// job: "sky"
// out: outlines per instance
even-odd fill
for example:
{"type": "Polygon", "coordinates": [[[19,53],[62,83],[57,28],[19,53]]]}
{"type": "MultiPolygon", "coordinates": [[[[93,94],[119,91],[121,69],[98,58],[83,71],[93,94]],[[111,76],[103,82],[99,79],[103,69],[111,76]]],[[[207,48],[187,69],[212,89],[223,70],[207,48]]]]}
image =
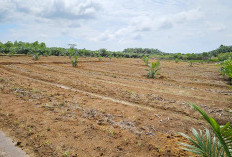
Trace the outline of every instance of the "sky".
{"type": "Polygon", "coordinates": [[[45,42],[47,46],[68,47],[68,44],[77,44],[77,48],[84,48],[94,50],[102,48],[115,51],[120,51],[126,48],[156,48],[168,53],[198,53],[215,49],[221,45],[232,45],[232,0],[0,0],[0,42],[14,41],[35,42],[33,41],[45,42]]]}

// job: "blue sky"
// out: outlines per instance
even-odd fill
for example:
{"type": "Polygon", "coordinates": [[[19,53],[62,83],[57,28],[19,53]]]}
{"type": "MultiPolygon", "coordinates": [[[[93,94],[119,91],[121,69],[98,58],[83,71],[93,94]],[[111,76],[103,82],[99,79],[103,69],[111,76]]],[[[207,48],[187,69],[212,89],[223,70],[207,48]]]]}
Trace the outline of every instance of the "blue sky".
{"type": "Polygon", "coordinates": [[[29,42],[37,41],[44,42],[49,46],[56,46],[67,47],[68,43],[73,43],[77,44],[77,48],[95,49],[106,48],[109,50],[122,50],[125,48],[137,47],[148,48],[157,48],[163,51],[168,52],[195,53],[212,50],[218,47],[222,44],[227,45],[232,45],[232,0],[26,0],[0,0],[0,41],[3,42],[19,40],[29,42]]]}

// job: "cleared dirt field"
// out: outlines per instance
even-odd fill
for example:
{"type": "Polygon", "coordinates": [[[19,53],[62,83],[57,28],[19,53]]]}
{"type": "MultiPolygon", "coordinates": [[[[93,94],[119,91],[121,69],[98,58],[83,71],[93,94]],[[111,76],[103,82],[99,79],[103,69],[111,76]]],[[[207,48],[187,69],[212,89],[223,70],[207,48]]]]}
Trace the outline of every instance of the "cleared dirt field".
{"type": "Polygon", "coordinates": [[[193,111],[187,103],[194,103],[202,107],[211,116],[215,118],[222,124],[232,119],[232,92],[214,64],[194,64],[193,67],[189,67],[189,63],[185,62],[174,63],[176,62],[161,61],[161,66],[160,77],[156,79],[146,79],[146,67],[141,59],[113,59],[111,61],[105,57],[100,63],[97,58],[80,58],[78,68],[72,67],[69,58],[65,57],[42,57],[37,61],[33,61],[31,57],[24,56],[14,57],[0,56],[0,129],[17,141],[19,146],[23,148],[30,156],[65,156],[65,154],[71,156],[186,156],[191,155],[180,149],[178,142],[186,141],[177,133],[180,132],[191,134],[190,130],[192,127],[203,129],[204,122],[197,112],[193,111]]]}

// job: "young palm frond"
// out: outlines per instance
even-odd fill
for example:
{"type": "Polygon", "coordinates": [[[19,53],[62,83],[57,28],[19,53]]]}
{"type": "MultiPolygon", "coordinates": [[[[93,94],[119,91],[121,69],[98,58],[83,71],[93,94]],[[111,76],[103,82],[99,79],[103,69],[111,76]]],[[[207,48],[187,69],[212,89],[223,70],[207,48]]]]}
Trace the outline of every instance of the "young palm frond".
{"type": "Polygon", "coordinates": [[[232,128],[230,124],[230,122],[226,123],[224,126],[220,126],[217,122],[216,120],[211,117],[208,116],[201,108],[196,105],[192,104],[192,107],[200,113],[207,122],[208,122],[212,129],[219,141],[223,148],[223,149],[228,157],[231,157],[232,155],[232,128]]]}
{"type": "Polygon", "coordinates": [[[208,129],[206,129],[205,136],[203,134],[202,130],[199,130],[199,134],[193,127],[192,132],[195,139],[192,138],[185,134],[181,133],[180,134],[184,137],[188,139],[193,145],[191,145],[184,143],[179,143],[183,146],[185,146],[181,149],[191,152],[192,152],[195,154],[199,155],[203,157],[220,157],[225,155],[225,153],[223,149],[221,144],[218,141],[214,135],[213,139],[208,129]]]}
{"type": "Polygon", "coordinates": [[[147,76],[149,78],[155,78],[155,77],[158,73],[157,74],[158,70],[160,70],[159,66],[160,68],[160,61],[156,61],[158,62],[152,62],[152,63],[148,65],[149,69],[145,69],[148,71],[147,76]]]}
{"type": "Polygon", "coordinates": [[[196,105],[192,104],[192,107],[200,113],[207,122],[208,122],[212,129],[215,135],[212,140],[209,130],[206,130],[206,134],[205,137],[200,129],[200,134],[194,129],[192,129],[193,136],[195,137],[195,140],[186,135],[182,133],[179,133],[184,137],[186,138],[193,144],[191,145],[183,143],[181,144],[186,147],[182,149],[195,153],[195,154],[200,155],[204,157],[224,157],[222,156],[232,157],[232,128],[229,121],[226,125],[222,126],[219,125],[216,120],[211,117],[208,116],[201,108],[196,105]]]}

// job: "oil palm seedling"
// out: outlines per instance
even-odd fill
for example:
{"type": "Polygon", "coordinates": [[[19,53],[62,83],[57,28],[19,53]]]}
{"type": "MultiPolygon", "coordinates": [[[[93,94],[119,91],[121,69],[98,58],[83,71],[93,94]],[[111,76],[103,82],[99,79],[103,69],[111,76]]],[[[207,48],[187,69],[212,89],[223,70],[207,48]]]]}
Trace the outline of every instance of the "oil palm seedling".
{"type": "Polygon", "coordinates": [[[11,49],[11,50],[8,55],[10,56],[8,57],[12,57],[15,53],[15,49],[11,49]]]}
{"type": "Polygon", "coordinates": [[[228,77],[231,84],[232,84],[232,59],[231,58],[227,58],[229,59],[223,61],[223,62],[218,63],[217,65],[220,66],[220,70],[224,78],[227,76],[228,77]]]}
{"type": "Polygon", "coordinates": [[[211,128],[213,132],[212,133],[207,129],[206,129],[204,134],[202,130],[199,130],[199,132],[194,129],[192,129],[193,137],[195,138],[192,138],[186,134],[180,133],[182,136],[189,140],[191,144],[184,143],[180,143],[180,144],[185,147],[181,148],[192,153],[199,155],[203,157],[232,157],[232,128],[229,122],[222,126],[219,125],[217,121],[213,118],[207,115],[201,108],[196,105],[193,104],[192,107],[201,114],[206,121],[207,121],[211,128]]]}
{"type": "Polygon", "coordinates": [[[102,56],[100,54],[98,57],[98,61],[102,61],[102,56]]]}
{"type": "Polygon", "coordinates": [[[149,67],[148,63],[149,65],[149,57],[145,56],[143,56],[142,59],[147,67],[148,65],[149,67]]]}
{"type": "Polygon", "coordinates": [[[74,55],[74,59],[72,61],[72,65],[73,67],[77,67],[78,63],[78,55],[76,55],[78,54],[74,55]]]}
{"type": "Polygon", "coordinates": [[[111,61],[113,57],[111,53],[108,57],[109,57],[110,61],[111,61]]]}
{"type": "Polygon", "coordinates": [[[179,59],[177,57],[175,60],[175,63],[178,63],[179,61],[179,59]]]}
{"type": "Polygon", "coordinates": [[[189,66],[192,67],[193,67],[193,62],[191,61],[189,61],[189,66]]]}
{"type": "Polygon", "coordinates": [[[70,152],[68,151],[66,151],[63,153],[63,157],[70,157],[70,152]]]}
{"type": "Polygon", "coordinates": [[[34,52],[33,54],[32,52],[32,56],[33,60],[38,60],[39,58],[39,53],[38,52],[34,52]]]}
{"type": "Polygon", "coordinates": [[[71,47],[68,51],[69,58],[71,59],[74,54],[75,50],[72,48],[71,47]]]}
{"type": "Polygon", "coordinates": [[[140,147],[143,145],[141,144],[143,143],[139,142],[136,144],[140,147]]]}
{"type": "Polygon", "coordinates": [[[148,64],[149,69],[145,69],[148,71],[147,76],[147,78],[155,78],[156,76],[157,74],[158,76],[158,72],[160,69],[160,61],[156,61],[158,62],[153,62],[150,64],[148,64]]]}
{"type": "Polygon", "coordinates": [[[48,49],[45,49],[44,54],[45,58],[46,57],[50,56],[50,53],[48,49]]]}

